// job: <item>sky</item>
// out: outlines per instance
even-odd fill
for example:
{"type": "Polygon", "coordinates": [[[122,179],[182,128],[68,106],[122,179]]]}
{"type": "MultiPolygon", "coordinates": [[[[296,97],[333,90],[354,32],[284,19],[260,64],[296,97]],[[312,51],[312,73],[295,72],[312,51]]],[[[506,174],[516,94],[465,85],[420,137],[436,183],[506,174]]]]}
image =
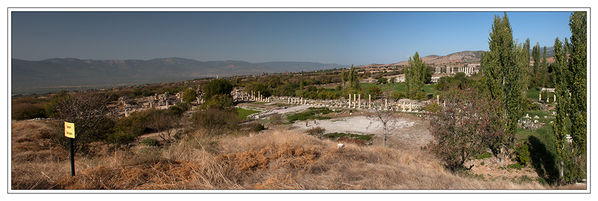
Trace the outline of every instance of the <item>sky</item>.
{"type": "MultiPolygon", "coordinates": [[[[13,59],[40,60],[53,58],[108,59],[147,59],[177,57],[206,61],[223,60],[240,60],[252,62],[285,61],[304,61],[325,63],[348,64],[392,63],[406,60],[417,51],[421,55],[445,55],[455,52],[469,50],[488,50],[488,40],[494,16],[502,16],[504,12],[11,12],[11,52],[13,59]]],[[[568,24],[570,12],[507,12],[513,32],[514,39],[522,42],[529,38],[533,46],[537,41],[542,46],[552,46],[556,37],[562,39],[571,35],[568,24]]]]}

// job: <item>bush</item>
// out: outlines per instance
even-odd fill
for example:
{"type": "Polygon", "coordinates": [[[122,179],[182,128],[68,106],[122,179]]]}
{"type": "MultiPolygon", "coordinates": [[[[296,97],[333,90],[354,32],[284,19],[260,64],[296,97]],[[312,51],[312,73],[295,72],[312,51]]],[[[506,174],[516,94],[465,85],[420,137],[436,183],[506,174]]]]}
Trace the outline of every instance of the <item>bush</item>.
{"type": "MultiPolygon", "coordinates": [[[[52,106],[53,116],[60,121],[65,121],[74,123],[75,125],[76,136],[75,141],[75,150],[80,151],[87,152],[87,144],[96,141],[106,140],[108,134],[113,133],[114,121],[105,115],[108,111],[107,106],[109,102],[109,97],[105,94],[79,94],[69,95],[59,99],[55,99],[51,106],[52,106]]],[[[58,141],[63,147],[68,148],[68,140],[64,140],[63,135],[61,139],[57,139],[58,141]]]]}
{"type": "Polygon", "coordinates": [[[251,132],[258,132],[264,130],[265,130],[265,128],[263,124],[255,122],[247,124],[245,124],[244,127],[249,128],[247,129],[251,132]]]}
{"type": "Polygon", "coordinates": [[[12,105],[12,119],[16,120],[20,120],[38,118],[45,118],[46,116],[45,110],[42,104],[21,103],[17,103],[12,105]]]}
{"type": "Polygon", "coordinates": [[[177,115],[182,115],[185,111],[189,110],[189,104],[183,103],[178,103],[177,105],[169,107],[168,110],[170,114],[177,115]]]}
{"type": "Polygon", "coordinates": [[[216,109],[225,110],[230,109],[233,105],[233,100],[231,96],[222,94],[218,94],[212,96],[208,99],[201,105],[201,109],[208,109],[208,108],[212,109],[216,109]]]}
{"type": "Polygon", "coordinates": [[[196,100],[197,95],[196,90],[195,90],[192,88],[188,88],[183,92],[182,97],[182,99],[184,103],[190,104],[191,102],[196,100]]]}
{"type": "Polygon", "coordinates": [[[318,137],[322,137],[323,133],[324,135],[325,129],[320,127],[314,127],[316,128],[309,129],[306,131],[309,135],[313,135],[318,137]]]}
{"type": "Polygon", "coordinates": [[[434,103],[427,104],[424,108],[424,110],[429,112],[432,113],[437,113],[441,108],[437,103],[433,102],[434,103]]]}
{"type": "Polygon", "coordinates": [[[492,157],[492,154],[488,152],[483,152],[485,153],[479,154],[480,155],[476,156],[476,159],[483,159],[492,157]]]}
{"type": "Polygon", "coordinates": [[[230,94],[233,88],[233,85],[228,81],[224,79],[216,79],[212,80],[203,86],[203,95],[204,99],[210,99],[212,96],[217,95],[226,95],[230,96],[230,94]]]}
{"type": "Polygon", "coordinates": [[[441,109],[432,119],[430,129],[433,136],[434,140],[430,145],[431,150],[443,161],[445,166],[452,171],[456,171],[466,168],[462,165],[474,156],[482,153],[484,146],[489,146],[491,150],[500,148],[507,136],[504,132],[504,127],[502,123],[505,119],[498,112],[494,111],[496,102],[490,99],[480,98],[472,88],[468,90],[457,90],[450,91],[445,100],[446,106],[441,109]]]}
{"type": "Polygon", "coordinates": [[[198,111],[193,114],[192,119],[193,125],[200,128],[213,129],[237,129],[239,120],[238,114],[234,111],[228,111],[214,108],[210,108],[204,111],[198,111]]]}
{"type": "Polygon", "coordinates": [[[319,120],[325,119],[329,119],[329,117],[323,117],[318,115],[322,115],[327,114],[332,112],[330,109],[326,108],[309,108],[308,111],[303,112],[299,113],[293,114],[287,117],[287,120],[292,123],[298,120],[318,119],[319,120]]]}
{"type": "Polygon", "coordinates": [[[158,146],[160,145],[158,141],[158,140],[151,138],[146,138],[142,140],[141,143],[142,144],[149,146],[158,146]]]}
{"type": "Polygon", "coordinates": [[[518,145],[516,148],[517,161],[521,164],[525,166],[529,165],[531,161],[530,153],[528,143],[527,141],[518,145]]]}
{"type": "Polygon", "coordinates": [[[506,167],[509,168],[521,170],[524,166],[524,165],[517,163],[509,165],[506,167]]]}

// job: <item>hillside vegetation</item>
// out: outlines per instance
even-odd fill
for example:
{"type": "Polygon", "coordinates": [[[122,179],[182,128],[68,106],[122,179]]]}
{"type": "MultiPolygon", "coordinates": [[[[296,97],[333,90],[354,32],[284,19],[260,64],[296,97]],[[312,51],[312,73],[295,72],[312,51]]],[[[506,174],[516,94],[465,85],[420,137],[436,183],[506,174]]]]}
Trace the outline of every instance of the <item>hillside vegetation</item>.
{"type": "Polygon", "coordinates": [[[536,183],[528,183],[518,184],[503,180],[488,181],[453,174],[444,168],[438,160],[424,151],[418,151],[384,148],[380,146],[359,146],[348,143],[344,149],[338,149],[335,142],[320,139],[300,132],[275,129],[247,135],[235,134],[220,136],[211,135],[205,130],[196,130],[170,146],[161,147],[144,145],[136,145],[129,150],[113,149],[105,145],[90,145],[94,154],[76,156],[77,176],[71,177],[67,150],[53,144],[53,128],[43,121],[12,121],[12,168],[11,172],[13,189],[342,189],[544,189],[545,187],[536,183]]]}

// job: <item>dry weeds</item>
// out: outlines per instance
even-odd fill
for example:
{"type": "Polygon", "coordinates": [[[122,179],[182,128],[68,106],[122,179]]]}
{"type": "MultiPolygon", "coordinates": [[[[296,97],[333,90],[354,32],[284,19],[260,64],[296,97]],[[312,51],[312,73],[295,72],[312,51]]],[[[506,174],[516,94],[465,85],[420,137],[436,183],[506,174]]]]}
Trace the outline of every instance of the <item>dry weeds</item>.
{"type": "Polygon", "coordinates": [[[361,146],[349,144],[339,151],[335,142],[324,140],[295,131],[278,130],[270,130],[250,136],[233,136],[217,137],[200,131],[166,147],[148,147],[141,145],[130,149],[108,152],[97,157],[80,156],[77,162],[77,176],[71,178],[68,161],[63,158],[46,156],[23,161],[14,157],[43,153],[54,153],[53,147],[34,144],[40,137],[43,126],[35,122],[22,121],[13,123],[12,189],[329,189],[333,190],[340,189],[544,189],[545,187],[534,183],[518,184],[503,180],[486,181],[454,175],[443,168],[437,160],[426,152],[422,151],[383,148],[379,146],[361,146]],[[36,135],[32,140],[23,140],[24,135],[36,135]],[[32,130],[37,131],[26,134],[32,130]]]}

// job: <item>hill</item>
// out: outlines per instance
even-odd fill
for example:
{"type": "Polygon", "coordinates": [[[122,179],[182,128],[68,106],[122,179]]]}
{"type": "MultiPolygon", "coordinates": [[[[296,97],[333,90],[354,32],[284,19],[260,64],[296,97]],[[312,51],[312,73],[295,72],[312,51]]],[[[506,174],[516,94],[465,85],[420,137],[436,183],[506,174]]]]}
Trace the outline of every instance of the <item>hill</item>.
{"type": "Polygon", "coordinates": [[[312,62],[274,62],[252,63],[244,61],[229,60],[225,61],[202,61],[180,58],[165,58],[146,60],[96,60],[69,58],[59,58],[36,61],[21,60],[12,58],[11,75],[13,93],[27,93],[41,88],[46,89],[76,87],[95,87],[130,84],[135,84],[178,81],[204,77],[242,75],[267,73],[309,71],[337,68],[342,66],[337,64],[327,64],[312,62]]]}
{"type": "MultiPolygon", "coordinates": [[[[444,56],[432,55],[422,57],[422,61],[426,63],[427,64],[437,65],[442,64],[446,64],[459,62],[476,63],[480,63],[481,53],[485,51],[461,51],[444,56]]],[[[391,64],[393,65],[397,65],[401,66],[404,65],[408,65],[408,61],[403,61],[396,63],[391,64]]]]}

